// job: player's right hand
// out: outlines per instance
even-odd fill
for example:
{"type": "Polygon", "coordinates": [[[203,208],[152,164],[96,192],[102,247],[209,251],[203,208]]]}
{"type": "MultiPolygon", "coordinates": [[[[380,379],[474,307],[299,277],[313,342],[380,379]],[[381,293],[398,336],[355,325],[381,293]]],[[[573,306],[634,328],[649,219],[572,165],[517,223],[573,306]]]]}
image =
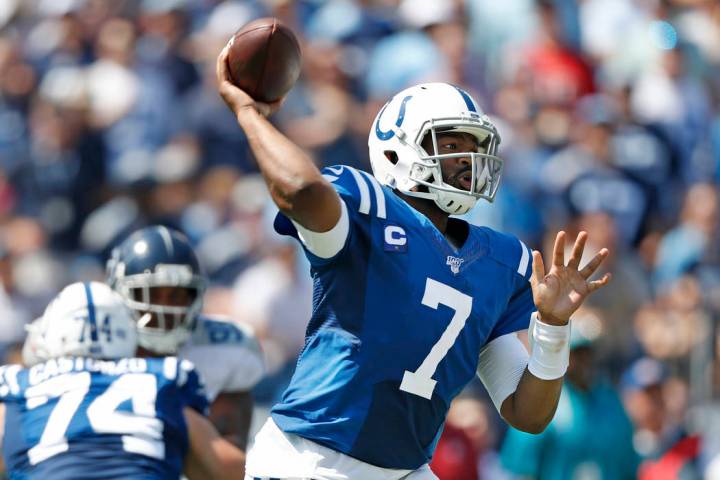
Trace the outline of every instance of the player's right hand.
{"type": "Polygon", "coordinates": [[[229,42],[223,49],[217,59],[216,66],[216,77],[218,85],[218,90],[221,96],[227,105],[237,117],[244,111],[250,108],[256,110],[262,115],[267,117],[279,109],[284,99],[283,98],[271,103],[264,103],[255,101],[252,97],[232,83],[229,72],[228,64],[229,42]]]}

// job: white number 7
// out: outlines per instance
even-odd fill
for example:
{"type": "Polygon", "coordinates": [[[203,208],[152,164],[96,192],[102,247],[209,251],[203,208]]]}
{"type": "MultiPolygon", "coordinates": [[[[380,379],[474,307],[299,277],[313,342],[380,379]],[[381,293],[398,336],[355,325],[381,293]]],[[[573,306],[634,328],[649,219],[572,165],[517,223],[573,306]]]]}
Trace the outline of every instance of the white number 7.
{"type": "Polygon", "coordinates": [[[428,278],[426,284],[422,304],[435,309],[441,304],[451,307],[455,312],[449,324],[420,366],[415,372],[405,371],[400,387],[401,390],[427,399],[431,399],[436,383],[432,378],[439,364],[453,345],[464,326],[472,310],[472,297],[465,294],[449,286],[432,279],[428,278]]]}

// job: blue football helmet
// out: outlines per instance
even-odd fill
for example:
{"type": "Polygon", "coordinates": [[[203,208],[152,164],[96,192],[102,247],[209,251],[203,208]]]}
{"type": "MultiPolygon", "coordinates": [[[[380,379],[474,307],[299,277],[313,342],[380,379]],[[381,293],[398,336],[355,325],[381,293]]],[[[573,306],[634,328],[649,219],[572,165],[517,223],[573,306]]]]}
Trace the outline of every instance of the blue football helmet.
{"type": "Polygon", "coordinates": [[[136,314],[138,345],[150,351],[160,355],[175,354],[183,343],[188,339],[198,315],[202,308],[203,295],[206,287],[206,279],[194,251],[187,238],[180,232],[161,226],[153,226],[136,231],[114,249],[107,264],[108,284],[122,296],[127,304],[136,314]],[[179,302],[160,301],[157,294],[168,291],[181,293],[179,302]]]}

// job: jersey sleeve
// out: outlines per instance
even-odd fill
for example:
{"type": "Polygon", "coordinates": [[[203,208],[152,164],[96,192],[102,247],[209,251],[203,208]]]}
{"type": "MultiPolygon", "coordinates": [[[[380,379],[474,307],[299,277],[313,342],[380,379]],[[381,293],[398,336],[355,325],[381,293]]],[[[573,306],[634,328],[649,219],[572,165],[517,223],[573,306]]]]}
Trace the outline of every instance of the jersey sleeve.
{"type": "Polygon", "coordinates": [[[4,366],[0,366],[0,403],[3,403],[17,400],[21,398],[22,394],[18,379],[18,375],[23,368],[19,365],[6,365],[4,366]]]}
{"type": "Polygon", "coordinates": [[[201,414],[206,416],[209,411],[209,405],[205,390],[204,384],[195,369],[194,365],[189,360],[178,360],[178,372],[176,381],[182,403],[186,406],[191,408],[201,414]]]}
{"type": "Polygon", "coordinates": [[[530,284],[526,282],[511,298],[508,305],[493,329],[488,339],[489,342],[503,335],[527,329],[530,322],[531,314],[536,310],[533,299],[530,284]]]}
{"type": "Polygon", "coordinates": [[[328,232],[312,232],[297,224],[281,213],[276,216],[274,227],[278,233],[296,238],[301,242],[311,264],[322,264],[333,260],[345,251],[353,234],[357,234],[358,227],[375,217],[382,219],[386,218],[386,204],[385,193],[381,185],[371,174],[346,166],[333,166],[322,169],[323,177],[331,183],[340,197],[343,204],[341,217],[337,225],[328,232]]]}
{"type": "Polygon", "coordinates": [[[489,342],[503,335],[527,329],[529,325],[532,312],[536,310],[533,299],[530,281],[532,270],[532,257],[531,250],[517,237],[492,231],[491,236],[491,247],[492,257],[511,271],[512,279],[507,290],[509,297],[507,306],[496,322],[487,340],[489,342]]]}

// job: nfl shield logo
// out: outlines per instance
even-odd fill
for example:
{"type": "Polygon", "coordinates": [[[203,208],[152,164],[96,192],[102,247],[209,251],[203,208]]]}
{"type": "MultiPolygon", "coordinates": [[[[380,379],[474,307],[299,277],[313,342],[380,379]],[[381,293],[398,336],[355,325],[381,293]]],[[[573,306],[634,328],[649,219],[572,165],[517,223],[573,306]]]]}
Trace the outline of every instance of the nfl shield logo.
{"type": "Polygon", "coordinates": [[[452,256],[448,256],[446,261],[446,265],[450,266],[451,272],[454,274],[458,274],[461,266],[465,259],[452,256]]]}

